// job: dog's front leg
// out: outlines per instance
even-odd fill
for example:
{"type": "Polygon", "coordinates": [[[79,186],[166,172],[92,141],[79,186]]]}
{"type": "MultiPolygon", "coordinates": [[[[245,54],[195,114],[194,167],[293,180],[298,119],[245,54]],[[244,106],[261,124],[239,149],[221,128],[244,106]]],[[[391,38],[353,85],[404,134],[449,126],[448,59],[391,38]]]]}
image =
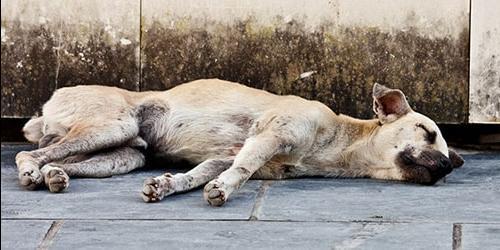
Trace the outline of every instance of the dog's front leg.
{"type": "Polygon", "coordinates": [[[209,182],[204,189],[204,198],[210,205],[217,206],[223,205],[231,193],[241,187],[252,175],[255,172],[273,157],[277,154],[282,153],[283,146],[283,141],[276,136],[270,133],[265,134],[261,134],[255,137],[250,137],[245,143],[241,150],[237,155],[232,166],[221,174],[218,178],[209,182]]]}
{"type": "Polygon", "coordinates": [[[186,173],[181,173],[175,174],[167,173],[153,178],[149,178],[145,180],[142,192],[142,197],[145,202],[154,202],[162,200],[164,197],[174,193],[188,191],[200,186],[215,178],[222,172],[230,167],[234,160],[234,156],[229,158],[217,159],[210,159],[201,163],[191,170],[186,173]]]}

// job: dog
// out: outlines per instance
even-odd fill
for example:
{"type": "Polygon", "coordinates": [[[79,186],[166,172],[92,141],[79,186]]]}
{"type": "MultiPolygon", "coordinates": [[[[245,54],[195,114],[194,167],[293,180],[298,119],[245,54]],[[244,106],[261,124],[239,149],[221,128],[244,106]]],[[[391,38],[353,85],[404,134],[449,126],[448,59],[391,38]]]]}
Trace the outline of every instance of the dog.
{"type": "Polygon", "coordinates": [[[281,96],[232,82],[216,79],[202,79],[183,84],[166,91],[133,92],[114,87],[100,86],[78,86],[58,89],[43,107],[43,116],[31,119],[22,129],[27,140],[39,144],[39,149],[19,152],[16,156],[20,185],[32,190],[45,184],[51,192],[61,192],[69,186],[69,177],[107,177],[130,172],[145,165],[144,147],[173,160],[186,160],[196,166],[186,173],[166,174],[145,180],[141,196],[145,202],[157,202],[172,194],[192,190],[204,184],[203,197],[211,206],[220,206],[249,179],[280,179],[304,177],[363,177],[431,185],[465,163],[456,152],[449,149],[437,125],[429,118],[411,109],[402,91],[377,84],[373,85],[373,109],[377,119],[362,120],[336,113],[320,102],[307,100],[294,95],[281,96]]]}

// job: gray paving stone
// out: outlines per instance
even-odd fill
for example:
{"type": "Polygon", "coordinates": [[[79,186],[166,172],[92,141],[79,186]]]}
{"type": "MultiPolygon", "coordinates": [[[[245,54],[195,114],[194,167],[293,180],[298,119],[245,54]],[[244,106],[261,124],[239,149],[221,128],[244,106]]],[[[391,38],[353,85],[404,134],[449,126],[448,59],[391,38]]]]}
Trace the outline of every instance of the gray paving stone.
{"type": "Polygon", "coordinates": [[[500,224],[462,224],[462,245],[463,249],[467,249],[492,250],[500,249],[500,224]]]}
{"type": "Polygon", "coordinates": [[[35,145],[29,144],[1,144],[1,157],[0,161],[1,163],[1,167],[6,167],[10,165],[11,167],[15,162],[15,155],[17,152],[35,149],[35,145]]]}
{"type": "Polygon", "coordinates": [[[270,220],[344,221],[362,220],[377,221],[425,221],[448,222],[500,222],[500,155],[477,155],[466,157],[466,164],[447,177],[447,181],[430,187],[426,186],[362,179],[317,179],[277,181],[270,186],[264,199],[259,219],[270,220]]]}
{"type": "Polygon", "coordinates": [[[428,250],[429,249],[452,249],[452,224],[445,223],[443,224],[437,224],[431,223],[419,224],[415,223],[389,224],[391,227],[381,227],[373,223],[365,224],[364,230],[360,230],[354,237],[351,235],[347,242],[346,247],[340,247],[337,249],[381,249],[385,250],[416,249],[428,250]],[[360,240],[351,240],[354,238],[360,240]],[[358,245],[359,241],[362,243],[358,245]]]}
{"type": "Polygon", "coordinates": [[[211,207],[203,200],[201,189],[186,193],[169,197],[158,203],[144,203],[140,195],[142,184],[145,178],[162,174],[163,170],[156,169],[135,171],[129,174],[101,179],[71,179],[69,188],[66,193],[53,194],[45,190],[27,191],[18,186],[17,171],[14,165],[13,155],[15,150],[2,149],[1,187],[1,212],[2,218],[50,218],[73,219],[248,219],[251,214],[257,192],[260,186],[261,181],[251,181],[245,185],[241,191],[230,197],[230,201],[223,207],[211,207]]]}
{"type": "Polygon", "coordinates": [[[25,191],[18,186],[14,158],[15,151],[30,149],[30,146],[2,146],[1,181],[2,249],[36,248],[53,219],[65,219],[63,225],[53,241],[55,249],[81,248],[120,249],[156,248],[181,249],[215,248],[228,249],[274,249],[278,248],[299,249],[450,249],[452,242],[452,223],[483,222],[499,224],[463,224],[463,249],[498,249],[498,240],[493,236],[498,235],[500,221],[500,155],[487,154],[466,156],[466,165],[449,176],[446,182],[430,187],[364,179],[307,179],[272,182],[264,197],[258,218],[265,221],[241,221],[249,218],[261,181],[251,181],[222,208],[210,208],[202,199],[201,190],[170,197],[160,203],[144,204],[139,195],[143,179],[161,174],[164,170],[154,169],[137,171],[130,174],[103,179],[72,179],[68,193],[52,194],[45,190],[35,191],[25,191]],[[18,239],[29,239],[20,245],[18,239]],[[391,223],[395,221],[412,223],[391,223]]]}
{"type": "Polygon", "coordinates": [[[250,217],[257,191],[259,187],[260,181],[249,182],[242,190],[230,198],[230,202],[222,207],[212,208],[202,199],[202,190],[199,189],[185,194],[171,196],[158,203],[144,203],[140,195],[143,180],[147,177],[161,174],[159,171],[142,172],[99,180],[93,179],[71,179],[68,191],[64,193],[52,194],[45,190],[35,191],[27,191],[19,187],[13,171],[5,171],[2,167],[2,197],[1,210],[2,218],[51,218],[74,219],[246,219],[250,217]]]}
{"type": "Polygon", "coordinates": [[[421,224],[361,223],[325,223],[303,222],[262,222],[224,221],[66,221],[54,240],[53,249],[190,249],[333,249],[400,249],[403,245],[408,249],[451,249],[451,224],[433,224],[425,225],[421,224]]]}
{"type": "Polygon", "coordinates": [[[37,221],[25,220],[1,220],[1,249],[35,249],[42,240],[45,234],[50,227],[52,221],[43,221],[35,220],[37,221]]]}

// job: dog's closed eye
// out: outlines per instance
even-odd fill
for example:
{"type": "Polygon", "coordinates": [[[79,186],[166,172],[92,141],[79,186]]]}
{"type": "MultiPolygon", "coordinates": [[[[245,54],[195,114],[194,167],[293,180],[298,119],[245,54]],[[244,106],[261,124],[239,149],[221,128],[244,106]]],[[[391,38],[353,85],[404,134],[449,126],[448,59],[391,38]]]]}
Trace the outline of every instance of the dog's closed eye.
{"type": "Polygon", "coordinates": [[[418,123],[420,124],[416,124],[416,126],[422,129],[426,132],[425,139],[429,144],[434,144],[436,140],[437,134],[435,131],[432,131],[430,130],[422,124],[418,123]]]}

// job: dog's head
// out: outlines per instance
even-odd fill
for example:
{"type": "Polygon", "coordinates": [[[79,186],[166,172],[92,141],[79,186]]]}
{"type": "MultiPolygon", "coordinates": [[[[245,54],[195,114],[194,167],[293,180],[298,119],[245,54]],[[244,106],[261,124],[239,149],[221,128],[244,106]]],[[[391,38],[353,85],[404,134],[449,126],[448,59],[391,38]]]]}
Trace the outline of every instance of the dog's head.
{"type": "Polygon", "coordinates": [[[373,88],[373,109],[377,116],[381,125],[377,132],[372,139],[374,153],[381,160],[392,165],[400,170],[403,180],[423,184],[431,185],[449,173],[455,168],[460,167],[464,162],[462,158],[455,152],[449,149],[437,125],[429,118],[412,110],[409,105],[403,92],[398,89],[391,89],[376,83],[373,88]]]}

